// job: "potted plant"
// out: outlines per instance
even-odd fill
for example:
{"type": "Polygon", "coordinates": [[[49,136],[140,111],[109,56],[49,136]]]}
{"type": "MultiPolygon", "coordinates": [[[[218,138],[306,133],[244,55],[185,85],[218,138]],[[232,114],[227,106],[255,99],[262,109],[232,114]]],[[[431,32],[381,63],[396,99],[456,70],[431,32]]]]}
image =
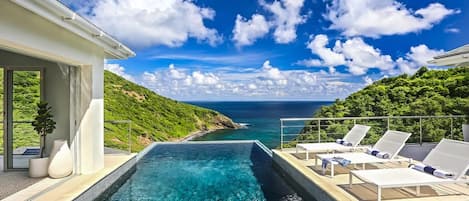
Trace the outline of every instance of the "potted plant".
{"type": "Polygon", "coordinates": [[[49,106],[47,102],[42,101],[37,104],[37,113],[32,124],[35,130],[41,138],[40,149],[40,158],[36,158],[30,159],[30,164],[29,171],[30,177],[44,177],[48,175],[48,167],[49,159],[46,157],[44,157],[45,152],[45,148],[46,136],[54,131],[56,123],[53,119],[52,110],[50,106],[49,106]]]}

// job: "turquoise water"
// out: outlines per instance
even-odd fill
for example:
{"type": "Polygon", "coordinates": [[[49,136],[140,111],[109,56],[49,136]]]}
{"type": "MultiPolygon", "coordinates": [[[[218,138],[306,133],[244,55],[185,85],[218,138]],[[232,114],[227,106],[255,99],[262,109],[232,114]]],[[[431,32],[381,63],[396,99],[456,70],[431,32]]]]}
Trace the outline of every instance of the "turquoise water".
{"type": "Polygon", "coordinates": [[[177,145],[171,144],[157,145],[138,162],[136,171],[108,200],[136,200],[175,201],[216,201],[223,200],[256,201],[271,200],[275,201],[284,200],[312,200],[310,199],[302,199],[272,168],[272,158],[255,143],[202,144],[181,144],[177,145]]]}
{"type": "Polygon", "coordinates": [[[274,148],[280,145],[280,118],[299,118],[312,117],[313,113],[322,106],[332,104],[332,102],[316,102],[306,101],[296,102],[291,101],[287,102],[189,102],[192,104],[212,109],[220,112],[230,117],[236,122],[249,124],[248,129],[228,130],[222,130],[211,133],[198,138],[193,139],[194,141],[225,140],[259,140],[269,148],[274,148]]]}

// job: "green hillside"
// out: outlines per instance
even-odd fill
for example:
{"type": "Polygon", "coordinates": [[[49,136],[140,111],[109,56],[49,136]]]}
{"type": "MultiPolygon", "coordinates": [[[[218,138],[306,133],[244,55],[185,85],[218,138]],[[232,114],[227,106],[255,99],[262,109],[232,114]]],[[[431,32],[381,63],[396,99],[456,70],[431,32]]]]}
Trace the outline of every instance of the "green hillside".
{"type": "MultiPolygon", "coordinates": [[[[429,70],[425,67],[423,67],[412,76],[405,74],[395,77],[382,79],[377,81],[361,90],[350,95],[343,100],[336,100],[335,103],[329,106],[324,106],[313,115],[315,117],[330,117],[403,116],[426,115],[455,115],[469,113],[469,68],[465,67],[454,68],[446,70],[429,70]]],[[[451,121],[448,119],[424,119],[422,129],[424,135],[423,141],[438,141],[444,136],[450,136],[450,127],[451,121]]],[[[418,123],[419,119],[407,119],[405,120],[391,119],[390,125],[390,129],[400,130],[414,133],[408,142],[419,142],[419,128],[418,123]]],[[[320,123],[322,127],[327,127],[321,134],[321,139],[333,140],[339,136],[329,135],[327,137],[325,133],[339,133],[344,134],[353,125],[353,121],[324,121],[320,123]]],[[[374,143],[387,128],[387,120],[367,120],[365,121],[357,121],[357,123],[365,123],[373,125],[372,129],[366,139],[365,143],[374,143]]],[[[315,127],[318,122],[311,122],[307,123],[310,127],[305,127],[301,133],[310,135],[304,135],[298,138],[302,140],[308,139],[313,141],[317,140],[318,133],[315,127]]],[[[453,134],[454,138],[462,139],[461,126],[463,119],[454,119],[453,124],[454,129],[453,134]]]]}
{"type": "MultiPolygon", "coordinates": [[[[215,111],[191,105],[166,98],[159,95],[143,87],[126,80],[121,77],[106,70],[105,75],[105,96],[104,100],[105,110],[105,120],[132,120],[132,149],[136,151],[140,150],[146,145],[152,141],[174,141],[187,137],[189,133],[226,128],[234,128],[238,126],[227,117],[215,111]]],[[[117,124],[105,123],[105,146],[126,148],[128,143],[127,130],[127,124],[117,124]]]]}

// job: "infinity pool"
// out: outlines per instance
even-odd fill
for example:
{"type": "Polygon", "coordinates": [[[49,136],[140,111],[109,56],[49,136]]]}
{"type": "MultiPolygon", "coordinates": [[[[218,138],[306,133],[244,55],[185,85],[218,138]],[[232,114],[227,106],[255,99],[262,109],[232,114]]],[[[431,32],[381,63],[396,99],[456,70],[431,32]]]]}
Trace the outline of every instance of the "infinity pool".
{"type": "Polygon", "coordinates": [[[126,200],[199,201],[240,200],[244,201],[265,200],[302,200],[295,191],[272,167],[272,161],[270,155],[256,142],[240,143],[198,143],[176,144],[159,144],[153,147],[137,164],[137,171],[107,200],[126,200]]]}

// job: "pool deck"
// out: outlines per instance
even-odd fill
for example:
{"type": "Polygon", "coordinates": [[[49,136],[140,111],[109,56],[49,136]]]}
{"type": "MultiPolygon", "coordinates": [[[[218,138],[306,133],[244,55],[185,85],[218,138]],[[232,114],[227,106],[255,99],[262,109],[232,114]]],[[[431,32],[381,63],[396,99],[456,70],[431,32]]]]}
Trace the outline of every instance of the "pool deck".
{"type": "MultiPolygon", "coordinates": [[[[353,177],[353,187],[350,189],[348,184],[349,180],[349,168],[354,168],[352,164],[348,169],[337,165],[335,171],[336,175],[331,179],[329,169],[324,176],[320,165],[315,166],[314,154],[310,154],[310,160],[306,161],[304,153],[295,153],[295,149],[283,149],[283,151],[279,150],[273,150],[274,157],[274,161],[280,165],[284,171],[288,174],[300,185],[305,187],[305,190],[317,196],[317,200],[342,200],[346,201],[373,200],[377,200],[377,189],[374,185],[365,183],[357,178],[353,177]]],[[[387,188],[382,190],[382,200],[415,201],[469,201],[469,184],[446,184],[444,185],[421,186],[420,196],[415,196],[415,187],[401,188],[387,188]]],[[[410,164],[407,162],[396,162],[392,163],[366,165],[366,169],[374,169],[391,168],[406,167],[410,164]]],[[[357,165],[357,169],[361,169],[361,165],[357,165]]]]}
{"type": "Polygon", "coordinates": [[[61,179],[57,179],[45,178],[34,184],[4,199],[3,201],[11,201],[30,200],[47,201],[54,200],[58,201],[63,200],[74,200],[81,196],[89,189],[129,161],[136,158],[136,154],[105,154],[104,168],[96,173],[83,175],[74,175],[61,179]]]}

